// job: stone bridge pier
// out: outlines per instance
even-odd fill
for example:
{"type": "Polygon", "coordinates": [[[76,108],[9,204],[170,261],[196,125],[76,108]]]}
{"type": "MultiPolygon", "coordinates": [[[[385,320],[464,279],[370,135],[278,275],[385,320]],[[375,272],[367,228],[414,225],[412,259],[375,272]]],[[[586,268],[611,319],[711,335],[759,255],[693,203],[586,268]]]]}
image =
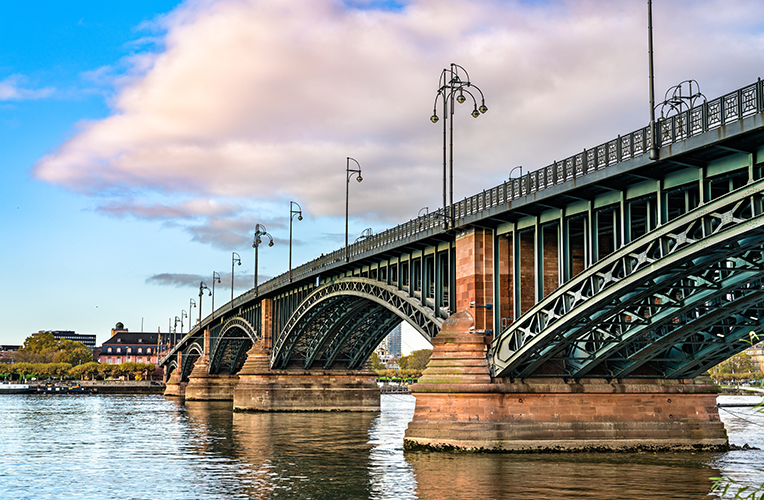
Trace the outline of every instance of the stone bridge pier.
{"type": "Polygon", "coordinates": [[[457,306],[460,311],[449,318],[433,342],[433,354],[423,375],[411,389],[416,399],[415,414],[405,434],[404,449],[512,451],[709,450],[727,448],[728,440],[716,406],[717,389],[709,378],[674,380],[642,378],[628,379],[537,377],[523,379],[493,378],[489,369],[490,319],[483,309],[470,307],[471,303],[481,306],[493,284],[490,264],[484,260],[493,255],[489,240],[481,229],[475,229],[457,238],[457,306]]]}

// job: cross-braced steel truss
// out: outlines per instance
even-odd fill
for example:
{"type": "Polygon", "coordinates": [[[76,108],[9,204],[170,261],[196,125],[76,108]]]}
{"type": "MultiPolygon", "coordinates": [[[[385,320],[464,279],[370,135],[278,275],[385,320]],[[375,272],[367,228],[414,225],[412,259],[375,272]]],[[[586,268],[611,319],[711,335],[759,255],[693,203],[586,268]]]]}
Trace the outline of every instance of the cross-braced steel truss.
{"type": "Polygon", "coordinates": [[[292,364],[299,364],[307,369],[317,365],[327,369],[334,366],[345,366],[350,369],[358,369],[363,365],[379,342],[402,320],[407,321],[428,340],[432,339],[440,329],[443,320],[437,317],[434,311],[396,288],[375,280],[355,277],[336,280],[318,288],[297,307],[276,340],[271,361],[271,368],[284,368],[292,364]]]}
{"type": "Polygon", "coordinates": [[[188,345],[182,356],[181,379],[182,382],[187,382],[196,362],[202,355],[203,347],[197,343],[193,343],[188,345]]]}
{"type": "Polygon", "coordinates": [[[668,378],[694,377],[748,345],[740,340],[764,329],[764,292],[764,218],[761,214],[763,181],[757,181],[698,208],[652,231],[589,268],[536,305],[494,340],[491,346],[491,365],[494,376],[524,377],[554,374],[573,377],[598,376],[614,377],[637,376],[668,378]]]}
{"type": "Polygon", "coordinates": [[[260,337],[258,333],[247,320],[240,316],[234,316],[227,321],[219,328],[212,331],[210,342],[211,348],[208,374],[227,374],[232,375],[238,372],[246,360],[246,353],[260,337]]]}

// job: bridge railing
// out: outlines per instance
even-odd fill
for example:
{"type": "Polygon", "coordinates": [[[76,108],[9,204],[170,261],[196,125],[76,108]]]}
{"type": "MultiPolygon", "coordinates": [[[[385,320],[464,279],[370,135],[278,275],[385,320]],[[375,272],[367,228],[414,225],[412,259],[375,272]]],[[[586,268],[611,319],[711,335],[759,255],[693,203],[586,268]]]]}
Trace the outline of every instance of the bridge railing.
{"type": "MultiPolygon", "coordinates": [[[[651,145],[650,127],[646,126],[567,158],[508,181],[458,202],[447,208],[445,214],[450,214],[452,209],[457,226],[463,224],[462,220],[519,199],[648,153],[651,145]]],[[[669,117],[661,117],[656,124],[658,135],[655,145],[659,147],[669,145],[733,123],[760,112],[764,112],[764,82],[759,78],[757,82],[669,117]]],[[[439,209],[353,243],[346,249],[340,249],[317,258],[292,270],[293,280],[299,280],[341,266],[347,259],[351,260],[389,246],[443,229],[444,211],[439,209]]],[[[289,283],[289,274],[285,273],[258,286],[258,294],[266,294],[289,283]]],[[[231,309],[250,301],[256,294],[252,289],[220,309],[231,309]]],[[[209,317],[201,323],[207,324],[209,317]]]]}

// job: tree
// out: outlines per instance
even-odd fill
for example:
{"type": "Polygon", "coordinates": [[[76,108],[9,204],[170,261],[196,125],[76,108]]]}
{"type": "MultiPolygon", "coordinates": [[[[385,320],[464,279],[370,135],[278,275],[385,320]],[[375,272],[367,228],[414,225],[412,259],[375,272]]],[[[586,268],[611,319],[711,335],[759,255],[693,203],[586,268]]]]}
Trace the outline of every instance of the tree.
{"type": "Polygon", "coordinates": [[[413,351],[410,355],[401,357],[399,361],[399,365],[401,369],[420,370],[424,370],[432,354],[432,349],[424,349],[422,350],[413,351]]]}
{"type": "Polygon", "coordinates": [[[59,341],[54,337],[52,333],[44,332],[38,332],[26,338],[16,358],[21,362],[38,363],[47,363],[52,362],[54,354],[58,351],[59,341]]]}
{"type": "Polygon", "coordinates": [[[78,377],[85,379],[89,379],[93,377],[98,374],[101,370],[100,364],[96,362],[90,361],[90,362],[77,365],[71,368],[69,374],[73,376],[78,377]]]}
{"type": "Polygon", "coordinates": [[[374,370],[379,370],[386,369],[384,365],[381,361],[379,357],[376,353],[372,353],[370,359],[373,371],[374,370]]]}
{"type": "Polygon", "coordinates": [[[54,355],[52,361],[58,363],[67,363],[74,365],[91,362],[93,357],[93,353],[86,345],[81,342],[76,342],[64,339],[59,342],[58,350],[54,355]]]}

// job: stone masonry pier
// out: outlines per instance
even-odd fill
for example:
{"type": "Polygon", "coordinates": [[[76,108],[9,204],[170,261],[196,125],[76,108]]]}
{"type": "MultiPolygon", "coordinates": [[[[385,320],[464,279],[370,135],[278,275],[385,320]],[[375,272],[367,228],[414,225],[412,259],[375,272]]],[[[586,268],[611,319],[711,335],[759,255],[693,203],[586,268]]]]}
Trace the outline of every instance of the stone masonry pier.
{"type": "Polygon", "coordinates": [[[450,317],[434,342],[433,355],[423,375],[411,389],[417,400],[415,414],[406,432],[404,444],[405,449],[535,452],[554,451],[715,450],[728,448],[728,440],[716,406],[717,389],[709,379],[702,378],[685,380],[641,379],[608,380],[599,378],[573,380],[551,377],[543,377],[520,380],[492,379],[488,368],[487,353],[490,337],[479,332],[473,334],[471,315],[465,311],[450,317]]]}

